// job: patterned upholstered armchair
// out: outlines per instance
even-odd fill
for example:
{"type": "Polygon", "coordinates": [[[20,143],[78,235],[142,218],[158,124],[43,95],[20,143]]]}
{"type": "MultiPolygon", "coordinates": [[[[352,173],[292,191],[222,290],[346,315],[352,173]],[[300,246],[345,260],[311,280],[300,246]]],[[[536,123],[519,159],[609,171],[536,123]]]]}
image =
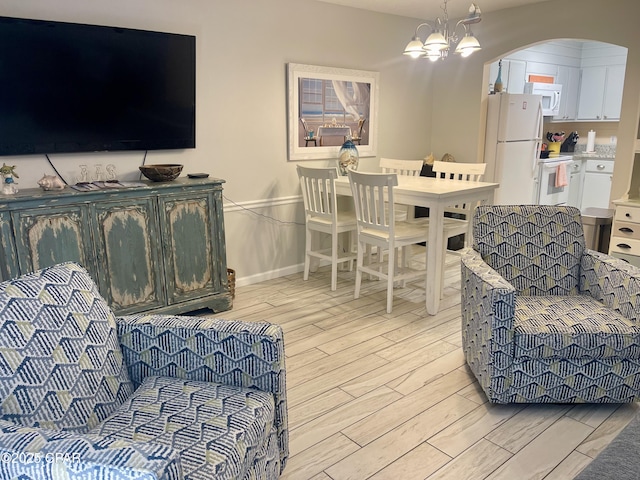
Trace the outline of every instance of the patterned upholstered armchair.
{"type": "Polygon", "coordinates": [[[461,263],[462,279],[462,336],[466,360],[490,401],[495,403],[540,402],[605,402],[618,403],[640,401],[640,270],[618,259],[585,248],[580,212],[574,207],[536,206],[481,206],[476,209],[473,220],[474,246],[464,252],[461,263]]]}
{"type": "Polygon", "coordinates": [[[287,420],[283,337],[281,327],[266,323],[247,323],[198,317],[143,315],[116,318],[99,294],[87,272],[77,264],[68,262],[0,284],[0,479],[32,480],[59,479],[115,480],[127,479],[154,480],[275,479],[281,474],[288,454],[287,420]]]}

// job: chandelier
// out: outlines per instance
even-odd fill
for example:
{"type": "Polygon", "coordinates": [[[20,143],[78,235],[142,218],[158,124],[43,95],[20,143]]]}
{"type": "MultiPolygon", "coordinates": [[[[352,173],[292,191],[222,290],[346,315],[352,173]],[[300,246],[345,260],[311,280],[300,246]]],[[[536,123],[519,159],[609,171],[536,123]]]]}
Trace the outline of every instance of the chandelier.
{"type": "Polygon", "coordinates": [[[481,12],[478,6],[473,2],[469,8],[469,12],[467,17],[457,22],[454,28],[450,30],[447,6],[448,0],[444,0],[444,4],[442,8],[444,13],[443,18],[437,17],[435,21],[422,23],[416,28],[414,36],[407,45],[403,53],[413,58],[427,58],[432,61],[446,58],[450,50],[457,43],[454,52],[461,55],[463,57],[467,57],[476,51],[481,49],[480,44],[471,31],[470,25],[481,21],[481,12]],[[431,29],[431,33],[423,43],[418,35],[418,30],[425,25],[431,29]],[[459,26],[464,27],[464,35],[460,40],[456,32],[459,26]]]}

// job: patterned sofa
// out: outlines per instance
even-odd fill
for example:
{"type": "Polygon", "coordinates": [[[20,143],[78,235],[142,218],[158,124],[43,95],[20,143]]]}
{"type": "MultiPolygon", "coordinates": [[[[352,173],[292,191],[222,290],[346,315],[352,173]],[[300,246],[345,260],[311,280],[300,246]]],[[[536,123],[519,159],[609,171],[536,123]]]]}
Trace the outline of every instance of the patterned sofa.
{"type": "Polygon", "coordinates": [[[464,251],[461,262],[462,284],[461,301],[463,346],[467,362],[490,401],[495,403],[544,402],[562,403],[585,402],[632,402],[640,400],[640,270],[621,260],[585,248],[580,211],[574,207],[536,206],[505,206],[478,206],[473,217],[473,247],[464,251]]]}
{"type": "Polygon", "coordinates": [[[104,480],[138,479],[153,480],[274,479],[279,477],[288,456],[288,442],[283,335],[280,326],[264,323],[251,323],[185,316],[138,315],[116,318],[99,294],[87,271],[75,263],[64,263],[0,284],[0,479],[104,480]]]}

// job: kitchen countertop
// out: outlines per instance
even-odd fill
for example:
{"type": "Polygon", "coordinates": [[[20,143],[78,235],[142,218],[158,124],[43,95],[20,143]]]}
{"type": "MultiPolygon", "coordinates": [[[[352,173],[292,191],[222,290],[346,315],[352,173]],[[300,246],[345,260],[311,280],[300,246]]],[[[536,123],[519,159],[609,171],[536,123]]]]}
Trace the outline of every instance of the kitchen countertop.
{"type": "MultiPolygon", "coordinates": [[[[564,157],[568,157],[574,160],[602,159],[603,160],[615,160],[615,155],[604,153],[595,152],[591,153],[583,152],[560,152],[560,157],[554,157],[557,158],[564,157]]],[[[554,159],[551,156],[550,159],[554,159]]]]}

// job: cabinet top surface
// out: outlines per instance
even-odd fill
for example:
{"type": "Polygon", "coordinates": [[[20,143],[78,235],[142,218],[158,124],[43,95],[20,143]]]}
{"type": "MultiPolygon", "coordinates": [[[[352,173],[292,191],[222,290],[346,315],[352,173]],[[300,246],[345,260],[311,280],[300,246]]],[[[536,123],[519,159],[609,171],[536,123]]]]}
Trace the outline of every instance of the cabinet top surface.
{"type": "Polygon", "coordinates": [[[631,207],[640,208],[640,198],[630,198],[628,199],[623,199],[613,200],[612,203],[617,206],[624,206],[631,207]]]}
{"type": "Polygon", "coordinates": [[[20,189],[15,195],[0,195],[0,207],[11,203],[29,200],[53,200],[65,198],[73,198],[79,201],[93,201],[96,197],[124,193],[152,194],[156,192],[160,193],[164,191],[178,190],[188,192],[190,187],[214,186],[218,186],[225,182],[225,180],[216,178],[197,179],[193,179],[186,177],[181,177],[175,180],[166,182],[153,182],[146,180],[138,181],[145,186],[128,187],[124,188],[108,188],[86,192],[77,191],[68,186],[61,190],[55,190],[45,191],[39,188],[20,189]]]}

